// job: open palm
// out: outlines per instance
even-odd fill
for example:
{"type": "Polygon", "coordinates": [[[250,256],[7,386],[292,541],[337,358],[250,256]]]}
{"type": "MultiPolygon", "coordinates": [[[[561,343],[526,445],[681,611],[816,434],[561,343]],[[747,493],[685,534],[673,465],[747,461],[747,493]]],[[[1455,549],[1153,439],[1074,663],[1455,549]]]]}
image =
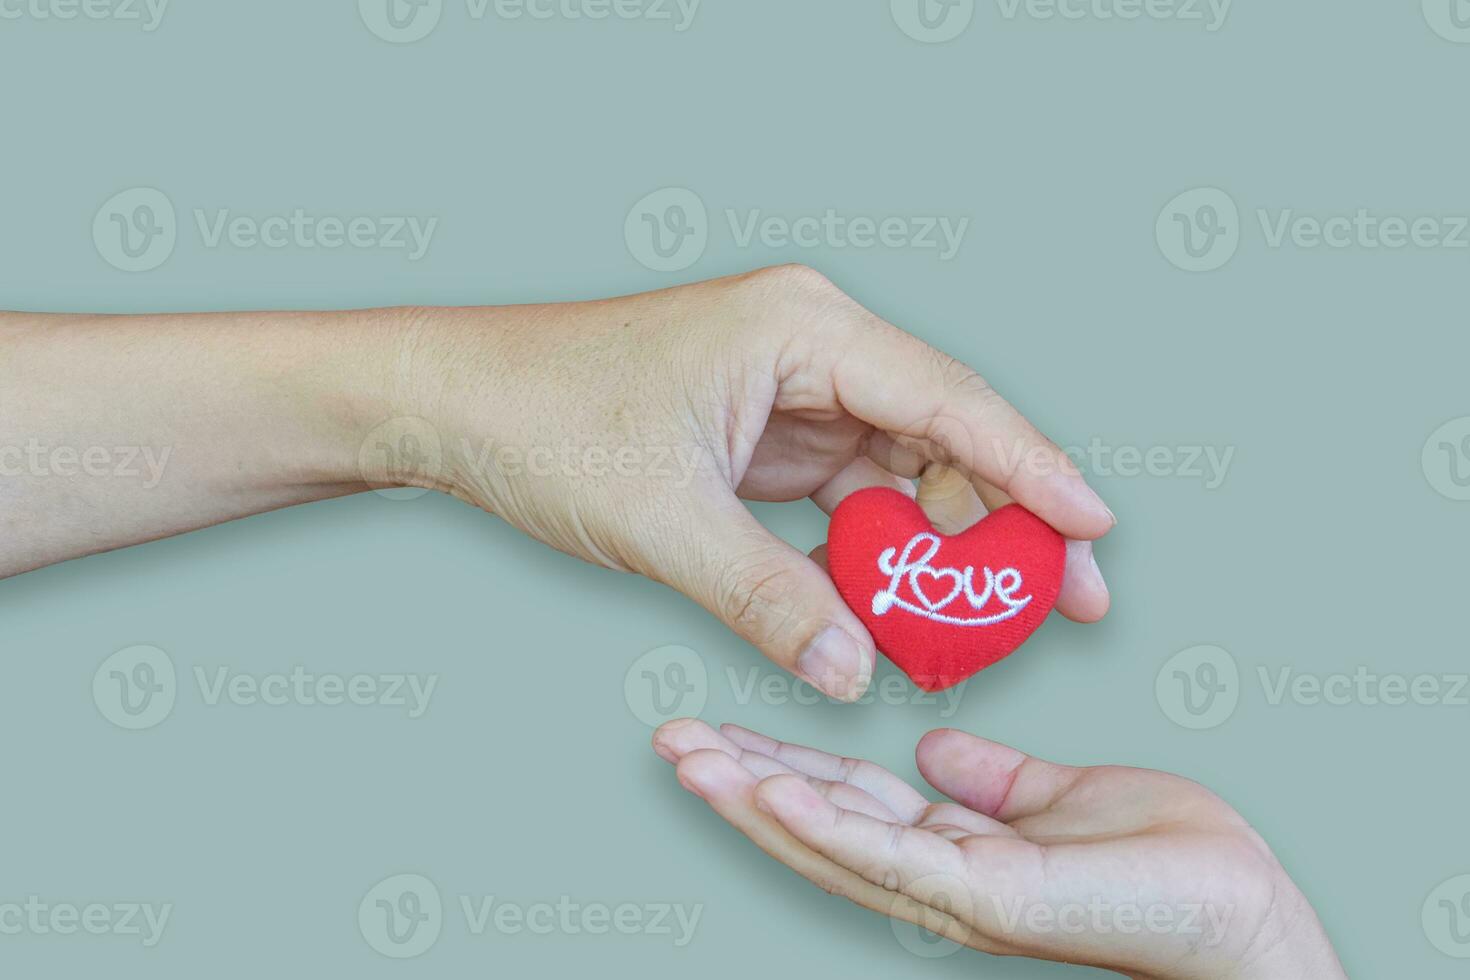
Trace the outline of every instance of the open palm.
{"type": "Polygon", "coordinates": [[[925,780],[957,802],[933,803],[897,776],[871,762],[842,758],[728,725],[717,731],[695,719],[667,723],[654,737],[655,751],[677,767],[679,781],[766,851],[828,891],[988,953],[1084,963],[1140,978],[1343,977],[1315,914],[1261,839],[1225,802],[1197,784],[1169,774],[1121,767],[1073,768],[1033,759],[1014,749],[952,730],[933,731],[918,744],[917,761],[925,780]]]}

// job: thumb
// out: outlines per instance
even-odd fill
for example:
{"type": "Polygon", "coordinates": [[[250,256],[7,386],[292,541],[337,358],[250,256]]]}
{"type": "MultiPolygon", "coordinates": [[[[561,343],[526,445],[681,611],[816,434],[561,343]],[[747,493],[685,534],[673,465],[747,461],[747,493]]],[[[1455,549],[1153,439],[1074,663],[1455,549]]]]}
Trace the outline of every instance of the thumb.
{"type": "Polygon", "coordinates": [[[940,729],[927,733],[917,746],[916,759],[920,772],[932,786],[968,808],[1006,823],[1042,813],[1075,784],[1085,770],[1057,764],[1032,757],[1016,749],[953,729],[940,729]]]}
{"type": "Polygon", "coordinates": [[[675,523],[688,534],[676,557],[650,555],[653,576],[693,598],[776,663],[804,679],[829,696],[842,701],[857,701],[871,682],[876,647],[866,629],[844,603],[827,574],[807,556],[766,530],[733,494],[725,501],[700,501],[697,513],[675,523]]]}

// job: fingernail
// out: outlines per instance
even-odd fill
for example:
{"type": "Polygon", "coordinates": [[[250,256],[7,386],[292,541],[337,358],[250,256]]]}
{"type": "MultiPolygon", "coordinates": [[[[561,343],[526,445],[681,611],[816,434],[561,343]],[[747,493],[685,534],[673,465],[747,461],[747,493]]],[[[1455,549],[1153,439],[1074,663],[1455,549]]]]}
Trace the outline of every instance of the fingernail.
{"type": "Polygon", "coordinates": [[[1095,489],[1084,481],[1079,479],[1075,485],[1080,488],[1078,495],[1086,505],[1098,513],[1106,515],[1112,527],[1117,525],[1117,517],[1102,499],[1095,489]]]}
{"type": "Polygon", "coordinates": [[[1105,591],[1107,588],[1106,581],[1098,563],[1094,552],[1089,552],[1089,560],[1092,571],[1098,582],[1105,591]]]}
{"type": "Polygon", "coordinates": [[[855,701],[865,692],[871,677],[871,663],[863,649],[851,635],[838,626],[828,626],[815,637],[798,659],[797,668],[806,680],[831,697],[844,701],[855,701]]]}

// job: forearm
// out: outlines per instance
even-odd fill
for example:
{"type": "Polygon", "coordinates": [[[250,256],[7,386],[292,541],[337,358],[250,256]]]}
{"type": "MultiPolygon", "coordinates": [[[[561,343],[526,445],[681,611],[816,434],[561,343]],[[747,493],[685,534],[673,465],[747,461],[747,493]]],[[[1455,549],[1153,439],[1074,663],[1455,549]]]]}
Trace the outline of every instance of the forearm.
{"type": "Polygon", "coordinates": [[[358,451],[372,427],[402,411],[396,360],[402,353],[404,311],[385,310],[344,313],[233,313],[186,315],[92,316],[0,313],[0,577],[64,560],[175,534],[251,514],[364,489],[358,451]]]}

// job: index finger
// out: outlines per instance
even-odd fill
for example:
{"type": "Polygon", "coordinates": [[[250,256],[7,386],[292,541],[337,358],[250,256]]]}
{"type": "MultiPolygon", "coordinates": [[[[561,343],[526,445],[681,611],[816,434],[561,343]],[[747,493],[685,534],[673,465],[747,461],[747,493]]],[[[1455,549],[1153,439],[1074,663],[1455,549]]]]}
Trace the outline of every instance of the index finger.
{"type": "Polygon", "coordinates": [[[1103,535],[1117,523],[1113,514],[1083,478],[1075,464],[970,367],[875,317],[859,326],[834,367],[834,386],[839,401],[849,412],[934,461],[959,469],[973,481],[983,481],[1001,489],[1067,537],[1090,541],[1103,535]]]}

